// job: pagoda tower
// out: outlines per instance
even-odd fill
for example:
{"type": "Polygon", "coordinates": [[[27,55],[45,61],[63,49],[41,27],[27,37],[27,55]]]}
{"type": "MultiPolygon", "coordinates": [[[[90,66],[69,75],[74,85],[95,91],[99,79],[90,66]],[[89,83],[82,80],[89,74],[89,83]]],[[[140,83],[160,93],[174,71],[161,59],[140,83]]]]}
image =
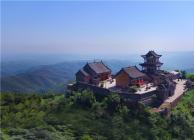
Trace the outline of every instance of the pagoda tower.
{"type": "Polygon", "coordinates": [[[144,63],[140,63],[140,66],[142,66],[142,71],[148,74],[156,74],[160,68],[160,67],[164,64],[160,62],[159,59],[162,55],[159,55],[157,54],[153,51],[149,51],[146,55],[142,55],[142,56],[144,59],[144,63]]]}

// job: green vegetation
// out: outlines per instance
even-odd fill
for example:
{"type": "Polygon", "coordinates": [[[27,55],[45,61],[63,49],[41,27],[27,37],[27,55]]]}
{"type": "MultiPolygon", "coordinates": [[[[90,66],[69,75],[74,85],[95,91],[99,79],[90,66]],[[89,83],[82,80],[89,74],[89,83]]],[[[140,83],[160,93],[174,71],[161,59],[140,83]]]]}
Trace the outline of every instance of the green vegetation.
{"type": "Polygon", "coordinates": [[[180,71],[183,79],[185,79],[187,74],[185,70],[181,71],[180,71]]]}
{"type": "MultiPolygon", "coordinates": [[[[19,67],[17,65],[13,67],[9,66],[6,66],[2,67],[1,87],[1,91],[5,92],[30,93],[42,93],[44,94],[50,92],[59,93],[63,93],[65,90],[65,85],[69,83],[69,80],[74,79],[74,75],[77,71],[84,63],[85,62],[74,61],[76,62],[68,61],[67,62],[56,64],[51,65],[39,66],[24,71],[17,74],[11,74],[12,72],[10,74],[6,75],[7,72],[11,71],[15,71],[19,67]]],[[[20,64],[20,69],[22,69],[22,64],[20,64]]]]}
{"type": "Polygon", "coordinates": [[[43,95],[15,94],[7,93],[1,94],[1,133],[0,139],[5,140],[21,140],[25,139],[32,140],[38,139],[53,140],[72,140],[76,139],[85,140],[94,140],[96,139],[103,140],[167,140],[176,139],[181,140],[185,139],[190,140],[194,140],[194,90],[189,92],[185,95],[169,117],[163,117],[155,113],[150,113],[148,109],[141,104],[128,107],[123,104],[120,98],[116,93],[103,98],[97,98],[89,91],[78,92],[73,94],[74,95],[65,98],[64,95],[43,95]]]}
{"type": "Polygon", "coordinates": [[[194,82],[194,74],[187,74],[187,76],[185,76],[193,82],[194,82]]]}

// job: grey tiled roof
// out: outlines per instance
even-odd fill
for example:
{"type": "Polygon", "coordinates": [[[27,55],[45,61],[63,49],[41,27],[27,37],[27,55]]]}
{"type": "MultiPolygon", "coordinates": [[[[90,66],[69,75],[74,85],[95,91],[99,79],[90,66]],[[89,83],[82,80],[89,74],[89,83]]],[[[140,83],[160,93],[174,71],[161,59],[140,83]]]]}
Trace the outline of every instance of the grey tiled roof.
{"type": "Polygon", "coordinates": [[[102,62],[94,62],[86,64],[96,73],[98,74],[107,72],[111,72],[111,70],[102,62]]]}
{"type": "Polygon", "coordinates": [[[151,63],[151,64],[147,62],[143,62],[145,63],[141,63],[138,65],[145,66],[162,66],[164,64],[160,62],[151,63]]]}
{"type": "Polygon", "coordinates": [[[85,76],[89,76],[89,74],[82,69],[78,70],[85,76]]]}
{"type": "Polygon", "coordinates": [[[155,51],[149,51],[146,55],[142,55],[142,57],[150,56],[151,55],[157,57],[161,57],[163,55],[157,55],[159,54],[155,53],[155,51]]]}
{"type": "Polygon", "coordinates": [[[136,66],[130,66],[132,67],[127,67],[122,69],[129,75],[129,77],[133,78],[137,78],[147,76],[139,70],[136,66]]]}

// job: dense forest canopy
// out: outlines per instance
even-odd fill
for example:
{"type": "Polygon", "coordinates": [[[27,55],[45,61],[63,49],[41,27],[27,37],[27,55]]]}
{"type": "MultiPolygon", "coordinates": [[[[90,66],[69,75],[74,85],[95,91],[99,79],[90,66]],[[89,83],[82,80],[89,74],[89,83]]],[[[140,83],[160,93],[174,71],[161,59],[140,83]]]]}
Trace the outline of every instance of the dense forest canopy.
{"type": "Polygon", "coordinates": [[[42,95],[2,93],[1,96],[1,140],[8,140],[37,139],[54,140],[67,139],[71,140],[75,139],[88,140],[98,139],[103,140],[131,140],[164,140],[177,139],[181,140],[185,139],[190,140],[194,140],[194,90],[188,92],[182,99],[169,117],[160,116],[159,114],[150,112],[148,107],[145,107],[140,104],[133,107],[128,107],[121,103],[120,97],[116,94],[112,94],[107,97],[101,98],[97,98],[89,91],[78,92],[68,97],[64,97],[64,95],[42,95]]]}

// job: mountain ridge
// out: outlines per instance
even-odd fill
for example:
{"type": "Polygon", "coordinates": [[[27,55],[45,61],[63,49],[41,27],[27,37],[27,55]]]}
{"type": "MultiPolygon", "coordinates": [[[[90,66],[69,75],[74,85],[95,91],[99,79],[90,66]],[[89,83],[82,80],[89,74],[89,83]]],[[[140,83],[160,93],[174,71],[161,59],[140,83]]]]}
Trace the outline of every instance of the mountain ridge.
{"type": "MultiPolygon", "coordinates": [[[[13,74],[6,76],[6,75],[1,77],[1,92],[13,92],[30,93],[34,92],[43,93],[50,92],[63,93],[67,84],[75,79],[74,75],[87,61],[66,61],[61,63],[53,64],[49,65],[49,64],[45,65],[33,66],[28,67],[26,70],[24,70],[20,73],[15,74],[14,72],[13,74]]],[[[138,66],[139,62],[133,62],[126,60],[105,60],[104,62],[107,66],[111,68],[113,75],[123,67],[126,67],[130,65],[134,65],[138,66]]],[[[169,68],[170,64],[166,62],[163,69],[172,70],[173,70],[178,67],[171,66],[173,68],[169,68]]],[[[188,69],[183,69],[190,73],[194,73],[194,68],[188,67],[188,69]]],[[[8,69],[3,67],[1,71],[5,71],[8,69]]],[[[181,68],[185,66],[183,65],[182,64],[181,68]]],[[[12,67],[8,68],[12,69],[12,67]]]]}

